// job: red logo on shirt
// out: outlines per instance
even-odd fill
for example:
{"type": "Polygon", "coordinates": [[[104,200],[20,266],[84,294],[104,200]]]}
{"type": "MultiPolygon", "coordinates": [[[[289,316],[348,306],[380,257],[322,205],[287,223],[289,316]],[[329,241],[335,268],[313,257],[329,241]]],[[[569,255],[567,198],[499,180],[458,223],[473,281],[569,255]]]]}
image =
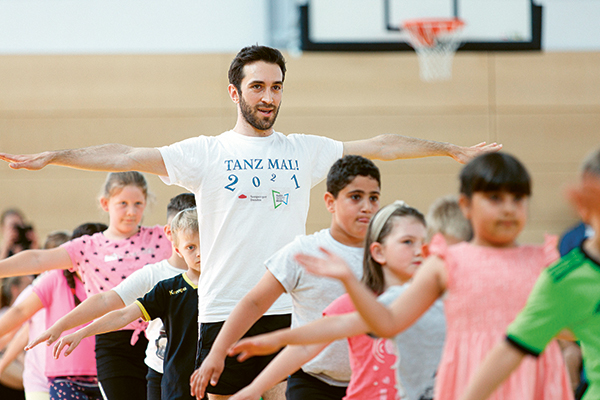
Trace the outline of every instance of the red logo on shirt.
{"type": "Polygon", "coordinates": [[[237,197],[240,199],[245,199],[248,197],[246,195],[242,194],[241,195],[237,197]]]}

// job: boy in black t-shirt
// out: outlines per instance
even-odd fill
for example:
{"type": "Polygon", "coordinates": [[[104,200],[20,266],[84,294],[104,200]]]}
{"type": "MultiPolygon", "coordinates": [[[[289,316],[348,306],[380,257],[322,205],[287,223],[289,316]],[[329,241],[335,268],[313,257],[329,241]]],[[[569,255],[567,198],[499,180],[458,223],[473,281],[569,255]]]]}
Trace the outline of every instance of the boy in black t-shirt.
{"type": "Polygon", "coordinates": [[[55,355],[59,355],[64,346],[68,346],[65,356],[72,352],[83,338],[101,333],[118,329],[141,317],[147,321],[158,318],[163,321],[168,339],[164,360],[164,373],[161,385],[163,400],[193,399],[189,389],[189,377],[194,370],[195,350],[198,339],[198,331],[195,323],[189,323],[197,321],[198,303],[197,284],[200,273],[199,229],[196,208],[181,211],[176,215],[171,224],[174,247],[178,255],[184,259],[188,267],[187,271],[172,278],[161,281],[149,292],[130,306],[110,313],[82,329],[59,340],[55,346],[55,355]]]}

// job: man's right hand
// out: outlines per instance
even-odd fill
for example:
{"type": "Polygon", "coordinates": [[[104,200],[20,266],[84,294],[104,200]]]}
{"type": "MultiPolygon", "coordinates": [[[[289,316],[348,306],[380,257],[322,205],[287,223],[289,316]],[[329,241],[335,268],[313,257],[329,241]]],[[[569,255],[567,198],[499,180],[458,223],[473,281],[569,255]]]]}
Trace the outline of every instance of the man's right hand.
{"type": "Polygon", "coordinates": [[[207,385],[216,386],[224,367],[224,357],[219,357],[210,352],[207,357],[203,361],[200,368],[196,369],[190,378],[190,391],[191,395],[199,399],[204,398],[207,385]]]}

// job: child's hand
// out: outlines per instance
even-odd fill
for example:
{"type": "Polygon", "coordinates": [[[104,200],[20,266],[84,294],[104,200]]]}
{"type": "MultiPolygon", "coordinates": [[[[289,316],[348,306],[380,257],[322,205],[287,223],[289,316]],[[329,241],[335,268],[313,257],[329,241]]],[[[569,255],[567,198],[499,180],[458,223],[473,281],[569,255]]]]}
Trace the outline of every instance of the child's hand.
{"type": "Polygon", "coordinates": [[[190,390],[191,396],[200,399],[204,398],[207,385],[216,386],[224,368],[225,355],[222,357],[217,356],[212,350],[203,361],[200,367],[194,371],[190,378],[190,390]]]}
{"type": "Polygon", "coordinates": [[[271,333],[259,335],[247,338],[241,340],[230,349],[228,353],[230,357],[238,354],[237,361],[242,362],[254,356],[261,355],[269,355],[279,350],[279,349],[285,345],[279,340],[279,336],[277,332],[271,332],[271,333]]]}
{"type": "Polygon", "coordinates": [[[66,357],[77,347],[83,338],[83,337],[78,331],[71,334],[65,336],[58,341],[55,345],[53,351],[53,358],[58,359],[61,352],[65,346],[68,346],[67,350],[65,350],[64,355],[66,357]]]}
{"type": "Polygon", "coordinates": [[[310,273],[315,275],[333,278],[343,281],[348,278],[354,276],[347,264],[342,258],[327,250],[321,247],[320,249],[325,255],[324,259],[306,254],[297,254],[294,259],[305,268],[310,273]]]}
{"type": "Polygon", "coordinates": [[[49,346],[53,343],[59,338],[62,333],[63,332],[53,326],[41,334],[34,340],[28,344],[25,348],[25,350],[29,350],[41,343],[45,341],[47,346],[49,346]]]}

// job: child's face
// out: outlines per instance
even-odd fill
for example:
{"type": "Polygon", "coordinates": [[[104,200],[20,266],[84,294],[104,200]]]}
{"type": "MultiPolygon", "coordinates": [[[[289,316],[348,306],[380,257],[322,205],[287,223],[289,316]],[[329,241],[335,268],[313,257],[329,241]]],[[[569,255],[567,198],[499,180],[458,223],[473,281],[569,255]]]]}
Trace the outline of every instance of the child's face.
{"type": "Polygon", "coordinates": [[[137,230],[141,222],[146,205],[146,199],[141,189],[136,186],[130,185],[124,187],[108,199],[104,198],[101,199],[102,208],[109,213],[110,226],[120,232],[127,233],[137,230]]]}
{"type": "Polygon", "coordinates": [[[399,279],[404,282],[410,280],[423,260],[423,253],[422,251],[426,235],[426,229],[422,222],[411,216],[394,217],[393,226],[391,231],[383,241],[383,243],[374,243],[371,247],[372,257],[391,272],[399,279]]]}
{"type": "Polygon", "coordinates": [[[326,193],[325,199],[328,210],[332,213],[332,223],[331,228],[332,234],[336,240],[349,245],[359,245],[364,241],[370,220],[379,208],[380,189],[376,180],[370,177],[362,176],[358,176],[339,192],[336,199],[330,193],[326,193]]]}
{"type": "Polygon", "coordinates": [[[176,247],[177,252],[185,261],[189,269],[200,272],[200,254],[199,233],[196,231],[184,231],[177,233],[177,239],[178,243],[176,247]]]}
{"type": "Polygon", "coordinates": [[[498,247],[506,247],[513,246],[518,236],[524,228],[526,222],[528,209],[528,196],[518,195],[504,191],[498,191],[496,192],[476,192],[472,195],[471,199],[461,198],[461,203],[466,216],[471,222],[474,233],[474,243],[480,245],[498,247]]]}

